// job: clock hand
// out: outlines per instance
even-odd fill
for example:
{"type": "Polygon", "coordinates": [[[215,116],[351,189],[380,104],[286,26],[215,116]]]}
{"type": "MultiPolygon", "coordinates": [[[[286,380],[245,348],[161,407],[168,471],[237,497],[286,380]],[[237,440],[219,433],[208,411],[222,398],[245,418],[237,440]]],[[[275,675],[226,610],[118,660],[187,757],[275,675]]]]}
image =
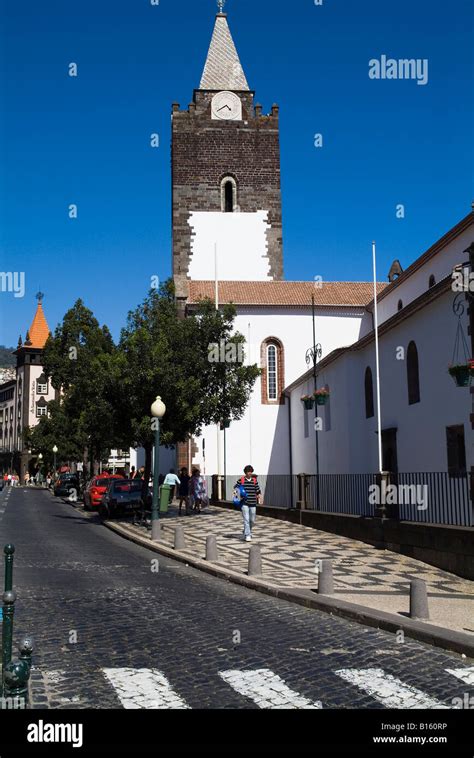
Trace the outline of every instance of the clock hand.
{"type": "Polygon", "coordinates": [[[230,111],[232,110],[230,106],[226,104],[224,105],[220,108],[218,108],[218,112],[219,112],[225,108],[226,108],[230,111]]]}

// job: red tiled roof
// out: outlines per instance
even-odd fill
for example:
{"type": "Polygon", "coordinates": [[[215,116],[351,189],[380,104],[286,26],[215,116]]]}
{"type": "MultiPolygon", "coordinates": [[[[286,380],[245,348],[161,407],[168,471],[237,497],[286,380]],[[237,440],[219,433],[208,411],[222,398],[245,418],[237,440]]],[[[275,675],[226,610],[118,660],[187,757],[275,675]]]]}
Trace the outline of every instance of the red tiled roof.
{"type": "MultiPolygon", "coordinates": [[[[311,295],[315,294],[315,303],[319,306],[353,306],[364,307],[373,299],[373,282],[325,282],[318,286],[315,282],[267,281],[260,282],[234,281],[220,281],[218,292],[220,304],[234,303],[236,305],[286,306],[311,306],[311,295]]],[[[206,297],[214,301],[215,287],[214,281],[189,281],[189,304],[195,304],[206,297]]],[[[382,292],[387,285],[383,283],[378,283],[378,293],[382,292]]]]}
{"type": "Polygon", "coordinates": [[[43,348],[48,338],[50,330],[43,310],[41,302],[39,302],[37,308],[33,321],[29,330],[29,337],[31,344],[26,345],[27,347],[31,347],[39,349],[43,348]]]}

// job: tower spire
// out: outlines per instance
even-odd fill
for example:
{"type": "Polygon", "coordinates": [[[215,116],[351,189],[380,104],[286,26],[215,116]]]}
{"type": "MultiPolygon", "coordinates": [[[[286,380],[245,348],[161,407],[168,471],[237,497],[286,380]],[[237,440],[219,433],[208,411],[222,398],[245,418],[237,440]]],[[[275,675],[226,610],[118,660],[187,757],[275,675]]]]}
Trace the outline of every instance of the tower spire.
{"type": "Polygon", "coordinates": [[[219,12],[216,17],[214,30],[199,88],[203,90],[211,90],[250,91],[229,27],[226,15],[223,11],[225,0],[218,0],[219,12]]]}

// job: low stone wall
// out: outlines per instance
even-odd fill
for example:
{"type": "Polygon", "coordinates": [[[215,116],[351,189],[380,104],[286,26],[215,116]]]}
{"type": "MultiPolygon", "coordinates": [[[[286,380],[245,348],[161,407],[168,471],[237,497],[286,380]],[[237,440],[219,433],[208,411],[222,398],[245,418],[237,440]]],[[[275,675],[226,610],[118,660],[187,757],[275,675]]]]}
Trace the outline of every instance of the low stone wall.
{"type": "MultiPolygon", "coordinates": [[[[361,541],[378,547],[405,555],[450,572],[464,578],[474,580],[474,528],[420,523],[338,514],[332,514],[314,511],[277,508],[269,506],[260,506],[256,509],[259,515],[283,520],[361,541]]],[[[212,503],[227,508],[233,508],[232,503],[212,503]]]]}

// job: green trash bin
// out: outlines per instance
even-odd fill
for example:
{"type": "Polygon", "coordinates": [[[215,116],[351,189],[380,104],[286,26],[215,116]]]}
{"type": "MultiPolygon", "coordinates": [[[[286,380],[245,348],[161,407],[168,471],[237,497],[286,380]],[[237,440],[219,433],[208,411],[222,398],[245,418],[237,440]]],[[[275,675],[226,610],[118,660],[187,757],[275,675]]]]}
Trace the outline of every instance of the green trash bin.
{"type": "Polygon", "coordinates": [[[172,486],[168,484],[163,484],[160,489],[160,513],[167,513],[169,508],[171,492],[172,486]]]}

